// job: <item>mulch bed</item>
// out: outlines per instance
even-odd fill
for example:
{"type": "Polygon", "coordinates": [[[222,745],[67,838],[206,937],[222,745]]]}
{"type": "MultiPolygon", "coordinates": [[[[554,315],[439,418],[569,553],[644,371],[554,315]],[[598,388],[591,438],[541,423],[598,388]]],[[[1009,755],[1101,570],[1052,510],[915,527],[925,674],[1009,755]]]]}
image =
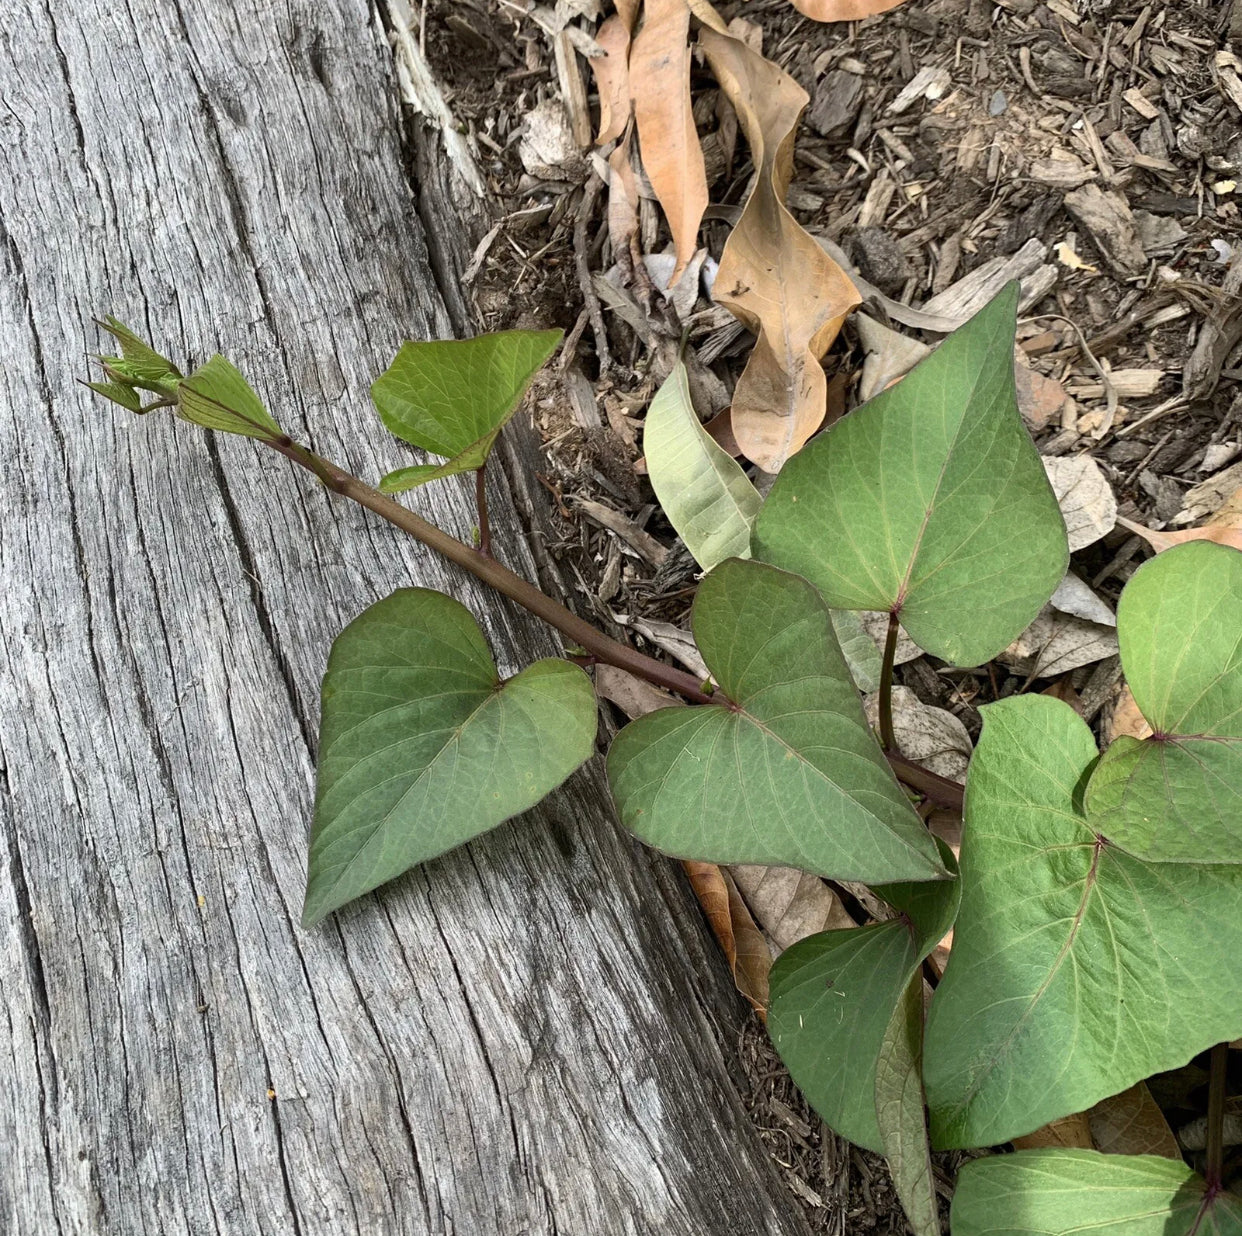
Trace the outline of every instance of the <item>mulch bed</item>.
{"type": "MultiPolygon", "coordinates": [[[[762,27],[763,53],[795,77],[812,98],[799,135],[790,205],[801,224],[839,245],[861,275],[894,303],[921,305],[987,261],[1035,245],[1052,276],[1046,295],[1025,310],[1018,335],[1025,363],[1037,378],[1023,410],[1044,454],[1095,458],[1112,486],[1122,516],[1157,529],[1177,519],[1186,490],[1226,468],[1242,451],[1239,284],[1221,283],[1242,245],[1242,62],[1229,51],[1229,4],[1090,0],[918,0],[859,24],[821,26],[802,17],[784,0],[718,4],[717,8],[762,27]]],[[[484,328],[563,326],[571,342],[536,386],[530,412],[545,443],[544,485],[561,535],[548,547],[577,585],[579,610],[614,634],[637,640],[632,621],[686,623],[697,570],[661,514],[641,468],[641,419],[677,341],[648,349],[623,315],[604,305],[610,365],[604,373],[584,302],[582,268],[597,276],[609,263],[605,209],[588,150],[547,178],[534,177],[518,155],[525,123],[538,104],[560,97],[552,40],[544,26],[511,0],[428,0],[425,53],[456,119],[467,129],[489,182],[496,224],[467,287],[484,328]]],[[[817,1231],[906,1231],[882,1161],[835,1138],[803,1103],[756,1022],[744,1031],[738,1053],[751,1081],[754,1123],[817,1231]]],[[[707,151],[713,203],[701,239],[717,259],[753,172],[742,140],[730,162],[717,132],[716,84],[701,65],[694,77],[695,109],[707,151]]],[[[923,657],[902,668],[898,679],[978,732],[977,704],[1030,687],[1029,677],[996,665],[968,680],[943,675],[923,657]]],[[[724,403],[750,341],[702,299],[690,319],[690,342],[724,403]]],[[[1120,528],[1075,556],[1075,568],[1110,605],[1144,556],[1141,539],[1120,528]]],[[[1113,657],[1035,686],[1091,696],[1094,717],[1105,717],[1121,672],[1113,657]]],[[[853,405],[862,357],[856,333],[848,326],[825,362],[839,412],[853,405]]],[[[657,253],[668,240],[654,202],[642,202],[644,252],[657,253]]],[[[957,1160],[938,1155],[945,1197],[957,1160]]]]}

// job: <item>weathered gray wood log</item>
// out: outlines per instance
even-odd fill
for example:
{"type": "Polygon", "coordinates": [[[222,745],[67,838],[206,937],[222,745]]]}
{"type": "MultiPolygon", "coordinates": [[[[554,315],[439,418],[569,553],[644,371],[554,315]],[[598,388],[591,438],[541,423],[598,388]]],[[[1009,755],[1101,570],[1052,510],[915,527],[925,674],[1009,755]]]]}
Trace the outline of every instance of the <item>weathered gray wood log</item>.
{"type": "MultiPolygon", "coordinates": [[[[787,1234],[807,1231],[744,1118],[728,1062],[742,1012],[676,872],[628,841],[611,820],[599,768],[588,769],[542,808],[305,933],[297,927],[312,790],[317,685],[333,633],[366,603],[410,580],[452,591],[481,615],[508,670],[552,647],[531,621],[244,440],[216,440],[165,415],[129,418],[74,385],[99,340],[89,318],[111,309],[181,358],[224,350],[248,372],[286,428],[368,477],[400,458],[367,411],[366,387],[403,338],[450,334],[404,163],[388,47],[365,0],[190,5],[158,0],[64,6],[0,0],[0,765],[0,1229],[7,1234],[346,1233],[787,1234]]],[[[533,569],[504,476],[492,480],[499,553],[521,570],[533,569]]],[[[466,487],[446,482],[414,500],[461,535],[473,521],[466,487]]]]}

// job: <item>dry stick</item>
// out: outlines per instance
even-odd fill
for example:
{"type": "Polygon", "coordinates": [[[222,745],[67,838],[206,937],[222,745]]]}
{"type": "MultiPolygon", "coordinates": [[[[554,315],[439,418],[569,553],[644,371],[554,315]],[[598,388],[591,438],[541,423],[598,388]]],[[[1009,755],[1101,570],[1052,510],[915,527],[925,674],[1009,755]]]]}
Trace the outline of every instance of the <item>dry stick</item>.
{"type": "Polygon", "coordinates": [[[890,612],[882,663],[879,693],[879,720],[881,744],[887,754],[896,751],[892,706],[892,685],[899,626],[897,612],[890,612]]]}
{"type": "MultiPolygon", "coordinates": [[[[696,705],[717,702],[694,675],[661,662],[611,638],[496,560],[460,541],[345,470],[285,437],[265,443],[319,478],[328,489],[367,508],[531,612],[598,659],[680,695],[696,705]]],[[[918,766],[895,752],[885,753],[900,781],[944,806],[961,811],[964,787],[918,766]]]]}
{"type": "Polygon", "coordinates": [[[587,247],[587,228],[592,216],[603,182],[594,169],[583,188],[583,197],[575,223],[573,237],[575,267],[579,285],[589,317],[595,341],[600,375],[606,375],[611,369],[612,363],[600,301],[594,287],[589,267],[587,247]]]}
{"type": "Polygon", "coordinates": [[[1226,1100],[1227,1072],[1229,1044],[1225,1042],[1216,1045],[1211,1049],[1206,1140],[1206,1156],[1205,1175],[1210,1198],[1221,1190],[1223,1181],[1224,1144],[1224,1120],[1226,1100]]]}

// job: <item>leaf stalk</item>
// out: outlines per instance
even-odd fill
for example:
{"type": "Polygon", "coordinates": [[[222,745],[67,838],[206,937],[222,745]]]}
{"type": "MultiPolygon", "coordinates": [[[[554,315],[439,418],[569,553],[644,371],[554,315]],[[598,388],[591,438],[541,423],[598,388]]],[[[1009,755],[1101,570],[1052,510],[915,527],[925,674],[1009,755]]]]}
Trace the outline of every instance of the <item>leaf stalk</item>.
{"type": "Polygon", "coordinates": [[[879,692],[879,720],[881,744],[886,754],[897,751],[894,733],[892,702],[892,688],[896,649],[899,627],[897,612],[890,612],[883,655],[879,692]]]}
{"type": "Polygon", "coordinates": [[[1209,1196],[1215,1196],[1223,1187],[1224,1141],[1224,1120],[1226,1101],[1228,1055],[1229,1045],[1225,1041],[1214,1046],[1210,1053],[1205,1175],[1209,1196]]]}
{"type": "MultiPolygon", "coordinates": [[[[457,539],[352,474],[287,438],[265,439],[271,447],[320,479],[329,490],[353,501],[376,514],[526,609],[599,660],[680,695],[692,704],[718,703],[694,675],[648,656],[609,637],[489,555],[457,539]]],[[[961,810],[963,786],[915,765],[892,749],[885,754],[899,781],[946,807],[961,810]]]]}

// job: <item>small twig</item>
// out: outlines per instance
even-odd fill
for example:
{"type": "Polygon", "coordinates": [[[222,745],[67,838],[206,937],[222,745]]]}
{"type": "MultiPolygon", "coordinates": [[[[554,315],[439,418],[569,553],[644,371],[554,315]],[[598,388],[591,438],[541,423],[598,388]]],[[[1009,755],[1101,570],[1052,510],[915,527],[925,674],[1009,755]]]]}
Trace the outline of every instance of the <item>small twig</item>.
{"type": "Polygon", "coordinates": [[[492,558],[491,547],[489,517],[485,486],[485,462],[475,471],[476,481],[476,505],[478,517],[479,539],[478,551],[485,557],[492,558]]]}
{"type": "Polygon", "coordinates": [[[1226,1102],[1228,1053],[1229,1047],[1228,1042],[1215,1045],[1211,1050],[1210,1061],[1206,1143],[1206,1155],[1205,1176],[1208,1188],[1208,1196],[1212,1197],[1223,1188],[1224,1138],[1224,1119],[1226,1102]]]}
{"type": "MultiPolygon", "coordinates": [[[[1095,370],[1103,386],[1106,399],[1106,411],[1104,419],[1099,427],[1092,432],[1092,437],[1099,442],[1111,429],[1119,403],[1118,392],[1106,368],[1096,357],[1089,346],[1083,332],[1076,322],[1062,314],[1048,313],[1033,316],[1020,320],[1024,323],[1046,320],[1059,320],[1071,327],[1078,337],[1080,349],[1095,370]]],[[[1119,431],[1119,437],[1134,425],[1119,431]]]]}
{"type": "Polygon", "coordinates": [[[580,290],[589,315],[596,346],[600,375],[604,376],[612,369],[612,363],[600,300],[594,288],[588,261],[587,232],[603,182],[593,170],[583,189],[583,197],[574,226],[573,240],[576,272],[580,290]]]}
{"type": "Polygon", "coordinates": [[[1117,431],[1116,437],[1121,438],[1131,433],[1141,427],[1174,411],[1178,411],[1189,406],[1189,402],[1183,395],[1178,395],[1171,398],[1136,421],[1123,427],[1117,431]]]}
{"type": "Polygon", "coordinates": [[[886,753],[896,751],[892,705],[892,686],[899,626],[897,612],[890,612],[882,664],[879,691],[879,719],[881,743],[886,753]]]}

